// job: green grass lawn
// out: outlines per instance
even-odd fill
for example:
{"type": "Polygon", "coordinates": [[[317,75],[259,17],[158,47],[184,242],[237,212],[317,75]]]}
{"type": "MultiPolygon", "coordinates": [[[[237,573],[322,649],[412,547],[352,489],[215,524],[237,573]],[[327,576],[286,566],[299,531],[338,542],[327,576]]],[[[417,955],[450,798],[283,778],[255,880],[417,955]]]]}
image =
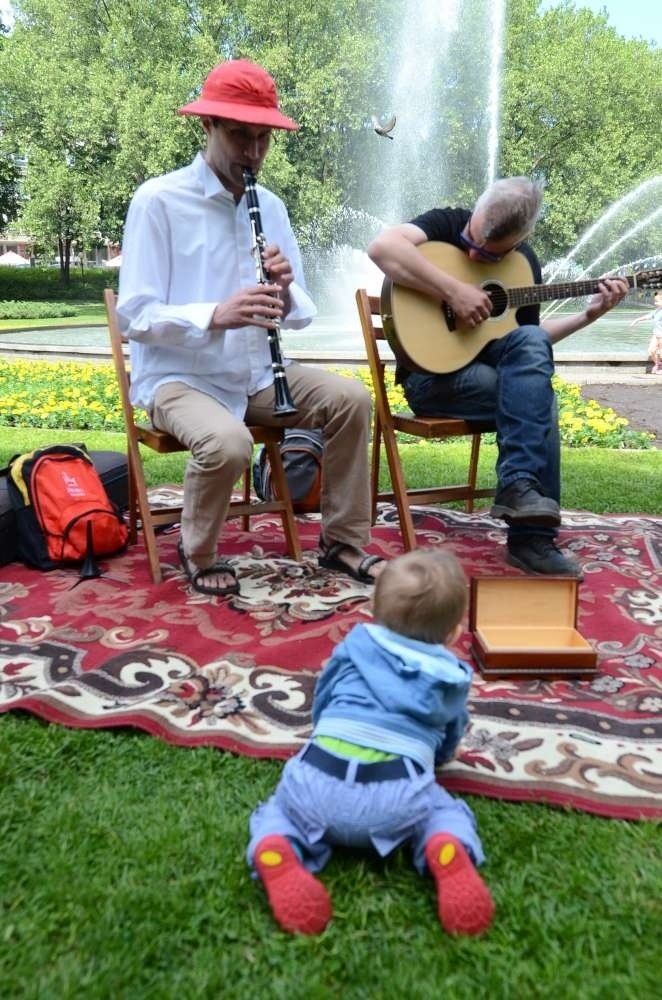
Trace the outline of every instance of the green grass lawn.
{"type": "MultiPolygon", "coordinates": [[[[319,938],[291,938],[274,925],[260,887],[249,879],[243,856],[250,811],[275,788],[281,763],[250,759],[208,748],[180,749],[134,731],[82,731],[48,725],[26,714],[0,716],[0,900],[0,981],[2,995],[11,998],[117,998],[155,1000],[174,998],[288,998],[345,998],[349,1000],[548,998],[556,1000],[638,1000],[659,995],[660,886],[662,882],[659,828],[656,824],[615,821],[544,806],[466,797],[475,813],[488,857],[483,873],[493,892],[498,910],[492,930],[481,939],[454,940],[443,934],[435,916],[433,884],[416,876],[404,851],[385,861],[353,852],[338,852],[322,876],[332,895],[335,917],[319,938]]],[[[658,513],[662,452],[628,452],[589,448],[564,453],[564,507],[590,510],[658,513]]],[[[123,449],[123,435],[0,428],[0,463],[17,452],[55,441],[84,440],[90,449],[123,449]]],[[[432,455],[450,478],[467,457],[465,441],[437,448],[405,447],[413,485],[428,472],[432,455]]],[[[169,481],[181,474],[182,456],[146,456],[150,481],[169,481]]],[[[487,446],[482,461],[483,478],[490,480],[494,448],[487,446]]]]}

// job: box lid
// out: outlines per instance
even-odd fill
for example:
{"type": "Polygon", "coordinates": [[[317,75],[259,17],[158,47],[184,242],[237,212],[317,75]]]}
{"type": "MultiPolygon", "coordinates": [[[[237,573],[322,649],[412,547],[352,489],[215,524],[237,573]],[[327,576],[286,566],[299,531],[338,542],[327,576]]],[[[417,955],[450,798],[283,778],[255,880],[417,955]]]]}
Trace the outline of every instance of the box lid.
{"type": "Polygon", "coordinates": [[[524,577],[484,576],[471,578],[469,621],[471,631],[481,628],[498,625],[515,625],[547,627],[565,626],[575,628],[577,619],[578,579],[556,576],[530,576],[524,577]]]}

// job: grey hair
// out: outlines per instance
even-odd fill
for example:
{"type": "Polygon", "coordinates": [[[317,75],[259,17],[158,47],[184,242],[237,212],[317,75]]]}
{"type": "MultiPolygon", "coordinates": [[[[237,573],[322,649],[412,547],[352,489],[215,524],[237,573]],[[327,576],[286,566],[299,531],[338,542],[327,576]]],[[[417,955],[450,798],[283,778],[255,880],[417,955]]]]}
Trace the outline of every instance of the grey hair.
{"type": "Polygon", "coordinates": [[[522,239],[532,232],[541,210],[543,197],[543,182],[523,176],[517,176],[497,180],[478,197],[473,211],[481,210],[483,221],[481,236],[486,240],[500,240],[505,238],[522,239]]]}

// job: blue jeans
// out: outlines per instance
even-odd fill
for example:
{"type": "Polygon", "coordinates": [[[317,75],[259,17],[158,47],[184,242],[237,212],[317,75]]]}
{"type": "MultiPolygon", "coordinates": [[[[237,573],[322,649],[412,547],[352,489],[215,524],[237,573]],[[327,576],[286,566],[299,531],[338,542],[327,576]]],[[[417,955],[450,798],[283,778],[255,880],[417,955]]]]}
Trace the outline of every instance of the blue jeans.
{"type": "MultiPolygon", "coordinates": [[[[550,382],[554,369],[552,349],[547,333],[541,327],[530,325],[517,328],[503,337],[487,344],[472,363],[457,371],[444,374],[410,373],[404,384],[405,395],[412,410],[416,415],[456,417],[467,420],[488,420],[495,421],[498,451],[496,467],[499,489],[503,489],[519,478],[525,478],[537,484],[543,494],[560,502],[560,444],[556,398],[550,382]]],[[[521,526],[509,528],[509,536],[534,533],[555,536],[555,530],[521,526]]]]}

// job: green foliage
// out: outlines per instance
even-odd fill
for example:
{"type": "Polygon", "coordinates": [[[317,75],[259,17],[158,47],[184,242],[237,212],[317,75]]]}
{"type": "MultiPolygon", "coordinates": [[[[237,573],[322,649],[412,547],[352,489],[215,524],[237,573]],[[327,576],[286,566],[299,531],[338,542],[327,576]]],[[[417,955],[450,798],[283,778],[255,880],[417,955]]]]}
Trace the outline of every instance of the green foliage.
{"type": "MultiPolygon", "coordinates": [[[[74,362],[12,361],[0,360],[0,395],[3,400],[0,425],[56,428],[121,430],[124,426],[114,370],[111,366],[74,362]]],[[[582,400],[578,387],[566,384],[556,378],[555,384],[559,399],[561,435],[565,446],[584,446],[589,444],[597,447],[643,449],[652,447],[652,435],[631,430],[626,419],[592,401],[587,403],[582,400]]],[[[392,373],[388,371],[386,384],[393,411],[407,409],[401,388],[394,385],[392,373]]],[[[368,367],[340,370],[340,374],[359,378],[374,396],[368,367]]]]}
{"type": "MultiPolygon", "coordinates": [[[[544,215],[536,230],[535,244],[542,258],[549,260],[567,253],[584,231],[601,216],[610,205],[649,178],[660,174],[659,131],[655,126],[661,113],[659,83],[662,72],[662,51],[641,41],[625,40],[606,24],[606,16],[562,2],[540,14],[538,0],[509,0],[503,84],[499,166],[500,175],[537,174],[547,182],[544,215]]],[[[622,244],[603,265],[604,269],[659,252],[662,231],[659,221],[622,244]]],[[[645,204],[638,202],[618,220],[623,233],[659,205],[659,188],[645,204]]],[[[601,231],[601,249],[606,249],[616,234],[607,228],[601,231]]]]}
{"type": "MultiPolygon", "coordinates": [[[[388,215],[387,202],[395,186],[404,194],[403,217],[437,202],[469,203],[485,183],[486,82],[492,38],[487,0],[461,0],[461,26],[424,78],[425,89],[441,112],[424,144],[396,133],[396,144],[376,140],[369,122],[370,112],[389,113],[397,67],[404,0],[339,0],[317,5],[291,0],[283,7],[268,0],[174,0],[165,7],[147,0],[121,4],[85,0],[73,5],[54,0],[16,0],[17,25],[0,49],[0,108],[3,122],[2,147],[26,153],[24,224],[32,229],[40,247],[64,253],[63,280],[73,281],[77,272],[68,270],[68,254],[110,239],[119,242],[129,198],[143,179],[186,163],[204,141],[198,121],[175,115],[176,108],[194,95],[207,72],[220,58],[245,54],[265,64],[277,77],[283,109],[302,123],[298,134],[277,134],[261,178],[286,200],[303,248],[345,244],[363,248],[388,215]],[[388,146],[408,159],[400,182],[388,167],[388,146]],[[421,204],[419,191],[429,190],[430,203],[421,204]]],[[[566,5],[540,13],[536,0],[511,0],[507,6],[498,173],[541,172],[547,183],[545,211],[534,240],[543,260],[567,251],[581,232],[615,200],[660,171],[657,135],[650,122],[659,119],[660,52],[643,43],[626,41],[605,26],[604,17],[566,5]]],[[[656,252],[662,238],[661,218],[614,249],[604,268],[656,252]]],[[[602,248],[659,205],[659,186],[646,202],[637,201],[599,232],[602,248]]],[[[309,255],[306,264],[312,288],[315,268],[327,267],[323,254],[309,255]]],[[[29,297],[14,290],[3,293],[16,299],[29,297]]]]}
{"type": "Polygon", "coordinates": [[[1,301],[0,306],[0,319],[25,319],[70,317],[76,315],[77,309],[75,305],[60,303],[50,303],[15,301],[1,301]]]}
{"type": "Polygon", "coordinates": [[[148,0],[134,0],[129,7],[84,0],[72,7],[57,0],[16,0],[21,14],[0,58],[0,69],[7,93],[8,129],[28,155],[26,185],[32,196],[25,216],[42,242],[74,237],[87,246],[100,234],[118,240],[129,199],[140,181],[185,163],[202,144],[203,134],[198,121],[175,116],[176,108],[194,96],[207,72],[222,58],[243,55],[263,63],[278,80],[282,107],[302,124],[301,135],[280,135],[264,171],[264,179],[287,201],[295,225],[328,218],[344,199],[343,182],[355,165],[347,161],[348,135],[363,125],[373,73],[369,69],[379,49],[378,12],[385,0],[346,0],[318,5],[292,0],[284,7],[267,0],[247,0],[243,3],[173,0],[165,7],[148,0]]]}
{"type": "Polygon", "coordinates": [[[17,216],[20,204],[19,185],[20,173],[16,157],[12,152],[4,148],[4,137],[0,134],[0,226],[3,230],[7,223],[13,221],[17,216]]]}
{"type": "Polygon", "coordinates": [[[104,289],[110,287],[117,290],[118,274],[115,268],[87,268],[82,271],[78,269],[71,272],[69,286],[63,286],[59,270],[55,268],[36,267],[32,268],[19,268],[7,266],[0,266],[0,286],[3,298],[8,300],[56,302],[60,300],[74,301],[101,302],[104,289]]]}
{"type": "MultiPolygon", "coordinates": [[[[372,134],[369,114],[399,111],[390,107],[405,0],[334,0],[320,4],[292,0],[280,5],[268,0],[172,0],[166,5],[140,0],[125,4],[80,0],[74,5],[55,0],[15,0],[16,26],[0,47],[0,106],[3,112],[3,148],[27,156],[25,219],[42,245],[89,246],[104,237],[119,241],[129,199],[141,180],[186,163],[203,142],[199,122],[175,115],[176,108],[194,96],[208,70],[222,58],[244,55],[263,63],[277,78],[283,109],[302,124],[299,134],[279,134],[265,165],[262,177],[286,202],[303,241],[325,246],[340,237],[347,205],[379,216],[394,178],[384,166],[385,145],[372,134]]],[[[564,2],[541,12],[537,0],[508,0],[506,21],[498,174],[541,172],[547,183],[546,209],[535,239],[544,259],[561,255],[610,203],[660,171],[659,143],[653,123],[659,120],[660,51],[644,42],[624,40],[605,24],[605,17],[564,2]]],[[[433,201],[470,203],[485,183],[486,87],[492,37],[487,0],[462,0],[460,28],[423,83],[442,111],[424,149],[401,135],[408,164],[402,176],[416,175],[417,185],[405,185],[406,216],[430,206],[416,203],[415,189],[427,188],[433,201]]],[[[617,252],[618,263],[659,247],[661,231],[657,225],[617,252]]],[[[364,235],[350,234],[353,245],[363,245],[364,235]]],[[[641,219],[640,205],[627,222],[641,219]]]]}

